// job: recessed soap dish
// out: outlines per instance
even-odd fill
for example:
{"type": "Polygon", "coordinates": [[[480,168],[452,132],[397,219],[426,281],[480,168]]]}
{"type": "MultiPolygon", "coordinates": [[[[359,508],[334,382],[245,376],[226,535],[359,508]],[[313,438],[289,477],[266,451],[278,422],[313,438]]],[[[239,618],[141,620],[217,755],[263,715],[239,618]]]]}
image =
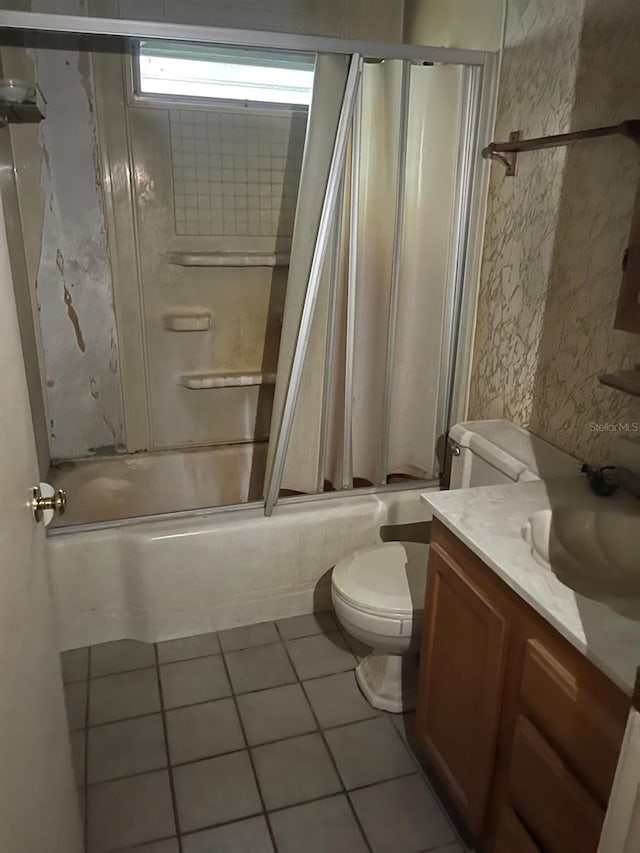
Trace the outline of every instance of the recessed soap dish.
{"type": "Polygon", "coordinates": [[[164,320],[164,325],[167,330],[179,332],[202,331],[208,331],[212,326],[212,315],[210,311],[191,311],[189,312],[184,311],[180,312],[171,312],[165,315],[164,320]]]}

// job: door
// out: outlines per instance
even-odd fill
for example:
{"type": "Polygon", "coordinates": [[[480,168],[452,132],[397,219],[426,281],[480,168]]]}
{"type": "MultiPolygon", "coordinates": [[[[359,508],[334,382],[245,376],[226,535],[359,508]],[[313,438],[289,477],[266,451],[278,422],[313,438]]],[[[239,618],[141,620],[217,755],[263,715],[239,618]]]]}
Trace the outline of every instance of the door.
{"type": "Polygon", "coordinates": [[[141,298],[147,366],[152,449],[263,441],[268,438],[288,269],[288,259],[306,124],[306,112],[224,107],[176,108],[135,104],[127,106],[132,160],[134,164],[136,225],[140,260],[141,298]]]}
{"type": "Polygon", "coordinates": [[[30,506],[30,491],[39,478],[9,261],[4,216],[0,205],[0,355],[3,367],[0,377],[0,426],[4,498],[0,527],[0,849],[12,853],[79,853],[82,849],[80,817],[74,783],[52,602],[46,565],[44,528],[36,523],[30,506]]]}
{"type": "Polygon", "coordinates": [[[432,541],[428,569],[424,623],[426,627],[421,658],[416,730],[419,743],[445,786],[461,816],[475,838],[481,836],[492,781],[508,640],[507,620],[497,605],[437,542],[432,541]]]}

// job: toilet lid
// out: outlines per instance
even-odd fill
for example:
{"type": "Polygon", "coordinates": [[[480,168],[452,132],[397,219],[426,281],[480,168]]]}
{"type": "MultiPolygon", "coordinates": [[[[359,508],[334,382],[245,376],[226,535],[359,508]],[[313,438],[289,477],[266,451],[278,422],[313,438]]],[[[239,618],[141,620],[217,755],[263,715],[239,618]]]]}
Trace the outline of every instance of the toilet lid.
{"type": "Polygon", "coordinates": [[[427,564],[428,545],[408,542],[394,542],[361,549],[339,561],[333,570],[332,585],[341,598],[356,608],[373,613],[414,614],[423,610],[424,604],[427,564]]]}

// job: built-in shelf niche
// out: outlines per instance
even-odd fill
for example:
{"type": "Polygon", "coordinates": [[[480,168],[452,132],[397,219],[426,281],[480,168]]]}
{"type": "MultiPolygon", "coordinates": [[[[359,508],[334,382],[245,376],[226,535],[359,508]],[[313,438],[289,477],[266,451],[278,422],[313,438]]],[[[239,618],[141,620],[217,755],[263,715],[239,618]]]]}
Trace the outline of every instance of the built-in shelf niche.
{"type": "Polygon", "coordinates": [[[39,103],[33,102],[26,102],[22,103],[10,102],[0,100],[0,126],[5,126],[10,123],[17,124],[40,123],[45,117],[45,113],[44,102],[39,103]]]}
{"type": "Polygon", "coordinates": [[[164,318],[164,326],[167,330],[177,332],[186,332],[207,331],[212,328],[212,315],[211,311],[205,310],[183,310],[181,311],[172,311],[167,313],[164,318]]]}
{"type": "Polygon", "coordinates": [[[170,264],[185,267],[240,267],[244,268],[259,267],[288,267],[290,258],[289,254],[281,253],[234,251],[219,251],[215,252],[173,252],[169,254],[168,259],[170,264]]]}

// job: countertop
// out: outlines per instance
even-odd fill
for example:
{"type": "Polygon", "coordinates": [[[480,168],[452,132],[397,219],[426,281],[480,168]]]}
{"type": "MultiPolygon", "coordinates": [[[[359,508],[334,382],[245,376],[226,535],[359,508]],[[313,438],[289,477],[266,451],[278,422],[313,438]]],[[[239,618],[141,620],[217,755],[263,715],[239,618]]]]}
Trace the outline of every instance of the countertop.
{"type": "Polygon", "coordinates": [[[640,621],[622,616],[604,604],[582,596],[563,584],[554,574],[535,559],[522,534],[528,519],[536,511],[564,506],[604,509],[616,506],[638,513],[640,536],[640,504],[624,494],[602,499],[592,494],[583,476],[560,479],[424,493],[421,498],[433,510],[433,515],[448,528],[507,584],[626,693],[632,695],[638,665],[640,665],[640,621]]]}

